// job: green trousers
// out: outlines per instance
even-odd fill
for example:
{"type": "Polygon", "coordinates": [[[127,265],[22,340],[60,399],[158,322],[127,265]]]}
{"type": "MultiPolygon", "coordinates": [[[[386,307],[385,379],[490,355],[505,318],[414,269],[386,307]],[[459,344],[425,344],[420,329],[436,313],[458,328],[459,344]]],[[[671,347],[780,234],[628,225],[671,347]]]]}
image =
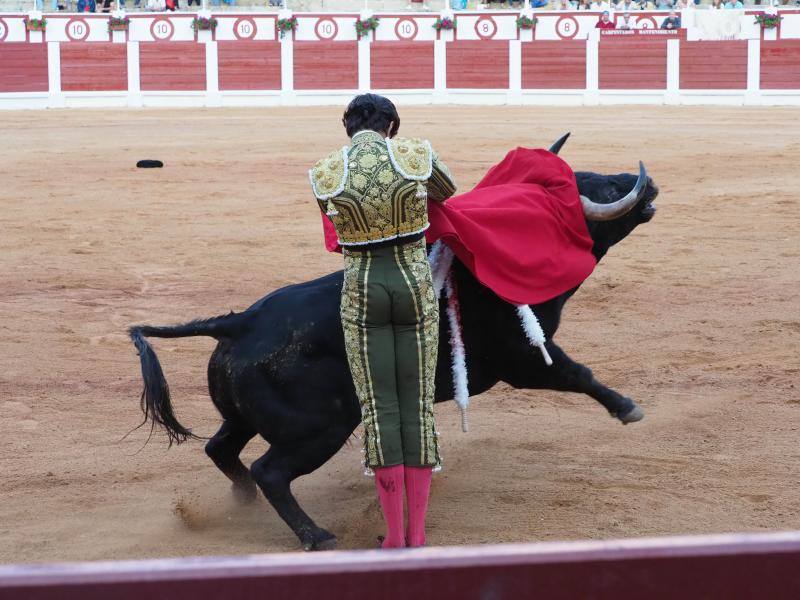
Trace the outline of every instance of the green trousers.
{"type": "Polygon", "coordinates": [[[343,250],[345,266],[341,311],[347,354],[361,408],[365,435],[365,467],[380,467],[404,464],[408,466],[438,466],[440,462],[433,410],[438,339],[439,316],[424,239],[402,245],[362,251],[343,250]]]}

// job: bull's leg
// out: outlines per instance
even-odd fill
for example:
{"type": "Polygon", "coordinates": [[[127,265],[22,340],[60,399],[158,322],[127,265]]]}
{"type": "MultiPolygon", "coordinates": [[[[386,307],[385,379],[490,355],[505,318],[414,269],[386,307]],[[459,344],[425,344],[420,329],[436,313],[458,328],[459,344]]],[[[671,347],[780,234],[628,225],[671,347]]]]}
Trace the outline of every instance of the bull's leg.
{"type": "Polygon", "coordinates": [[[251,468],[252,475],[268,500],[282,518],[298,537],[305,550],[324,550],[333,549],[336,544],[336,536],[317,525],[302,509],[291,492],[290,487],[291,482],[298,477],[312,472],[329,460],[342,446],[352,432],[352,427],[337,427],[327,430],[307,441],[284,446],[273,444],[267,453],[256,461],[251,468]]]}
{"type": "Polygon", "coordinates": [[[645,415],[637,403],[600,383],[589,368],[573,360],[559,347],[555,343],[549,342],[547,348],[553,360],[553,365],[546,370],[549,380],[549,386],[553,389],[587,394],[605,407],[611,415],[626,424],[641,420],[645,415]]]}
{"type": "Polygon", "coordinates": [[[250,472],[240,460],[239,455],[246,445],[256,435],[253,430],[231,420],[225,420],[219,430],[207,443],[205,447],[206,453],[214,463],[232,482],[232,490],[236,499],[243,503],[249,503],[257,498],[257,488],[251,477],[250,472]]]}

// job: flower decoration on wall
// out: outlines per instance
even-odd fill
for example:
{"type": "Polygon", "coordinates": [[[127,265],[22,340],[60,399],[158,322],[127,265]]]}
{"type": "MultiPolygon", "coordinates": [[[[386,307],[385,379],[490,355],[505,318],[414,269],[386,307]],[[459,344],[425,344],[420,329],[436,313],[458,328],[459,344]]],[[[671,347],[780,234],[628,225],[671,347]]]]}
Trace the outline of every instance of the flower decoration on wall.
{"type": "Polygon", "coordinates": [[[374,31],[379,26],[380,19],[376,17],[371,17],[366,19],[357,19],[355,23],[356,32],[359,39],[369,34],[369,32],[374,31]]]}
{"type": "Polygon", "coordinates": [[[194,17],[192,21],[192,28],[195,32],[203,30],[215,30],[217,26],[217,19],[213,18],[199,17],[194,17]]]}
{"type": "Polygon", "coordinates": [[[117,31],[128,31],[130,23],[130,17],[110,17],[108,21],[108,32],[117,31]]]}
{"type": "Polygon", "coordinates": [[[284,38],[285,35],[290,32],[294,32],[297,28],[298,24],[298,19],[294,16],[287,18],[281,18],[276,21],[276,28],[280,34],[280,38],[284,38]]]}
{"type": "Polygon", "coordinates": [[[448,17],[440,18],[437,18],[433,25],[434,29],[438,31],[445,30],[454,30],[457,26],[456,19],[452,19],[448,17]]]}
{"type": "Polygon", "coordinates": [[[39,19],[25,17],[24,20],[25,27],[27,31],[40,31],[45,32],[47,24],[47,19],[43,17],[39,19]]]}
{"type": "Polygon", "coordinates": [[[518,29],[531,29],[535,26],[538,21],[538,18],[534,16],[533,18],[524,15],[520,15],[516,20],[516,25],[518,29]]]}
{"type": "Polygon", "coordinates": [[[777,14],[773,14],[761,13],[756,16],[754,23],[759,24],[762,29],[772,29],[777,27],[780,23],[783,17],[782,17],[777,14]]]}

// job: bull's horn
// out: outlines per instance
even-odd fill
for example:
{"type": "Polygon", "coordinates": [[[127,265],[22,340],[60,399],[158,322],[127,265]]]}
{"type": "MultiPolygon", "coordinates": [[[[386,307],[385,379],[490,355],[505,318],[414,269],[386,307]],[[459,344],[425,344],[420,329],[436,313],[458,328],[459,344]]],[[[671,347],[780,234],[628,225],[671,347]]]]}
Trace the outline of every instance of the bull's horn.
{"type": "Polygon", "coordinates": [[[557,155],[571,134],[571,132],[567,132],[561,137],[553,143],[549,149],[550,152],[557,155]]]}
{"type": "Polygon", "coordinates": [[[615,219],[629,212],[642,198],[646,188],[648,178],[646,170],[641,160],[639,164],[640,169],[637,181],[633,189],[624,197],[612,203],[607,204],[597,203],[582,195],[580,196],[585,217],[589,220],[596,221],[606,221],[615,219]]]}

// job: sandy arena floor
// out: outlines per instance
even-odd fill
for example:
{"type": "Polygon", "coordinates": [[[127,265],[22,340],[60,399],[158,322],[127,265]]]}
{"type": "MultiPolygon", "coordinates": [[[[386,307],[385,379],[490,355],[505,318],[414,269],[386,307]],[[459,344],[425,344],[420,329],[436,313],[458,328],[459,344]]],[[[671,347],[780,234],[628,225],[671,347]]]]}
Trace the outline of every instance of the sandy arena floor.
{"type": "MultiPolygon", "coordinates": [[[[800,528],[800,387],[800,299],[799,127],[794,109],[649,108],[436,108],[402,108],[403,133],[429,136],[465,190],[515,145],[546,145],[567,129],[574,133],[561,155],[577,169],[607,172],[633,171],[641,157],[661,189],[658,215],[611,252],[567,307],[558,339],[572,356],[587,363],[603,381],[642,403],[646,420],[623,428],[589,397],[498,388],[472,400],[470,434],[460,433],[454,403],[437,407],[446,469],[434,482],[429,541],[435,545],[800,528]]],[[[0,562],[228,554],[296,550],[298,541],[264,500],[242,509],[230,499],[228,482],[206,458],[200,441],[167,450],[164,435],[156,435],[146,447],[147,427],[122,437],[139,422],[140,365],[124,328],[133,323],[167,324],[244,308],[265,292],[337,269],[341,258],[323,251],[318,213],[304,172],[319,156],[344,142],[339,109],[3,112],[0,116],[0,253],[0,562]],[[136,170],[140,158],[164,159],[164,170],[136,170]]],[[[360,475],[358,445],[353,443],[320,470],[294,484],[298,499],[318,522],[340,536],[340,548],[369,548],[383,527],[371,480],[360,475]]],[[[205,370],[213,339],[155,340],[181,422],[207,436],[220,421],[206,393],[205,370]]],[[[254,440],[244,452],[247,463],[265,451],[264,442],[254,440]]]]}

